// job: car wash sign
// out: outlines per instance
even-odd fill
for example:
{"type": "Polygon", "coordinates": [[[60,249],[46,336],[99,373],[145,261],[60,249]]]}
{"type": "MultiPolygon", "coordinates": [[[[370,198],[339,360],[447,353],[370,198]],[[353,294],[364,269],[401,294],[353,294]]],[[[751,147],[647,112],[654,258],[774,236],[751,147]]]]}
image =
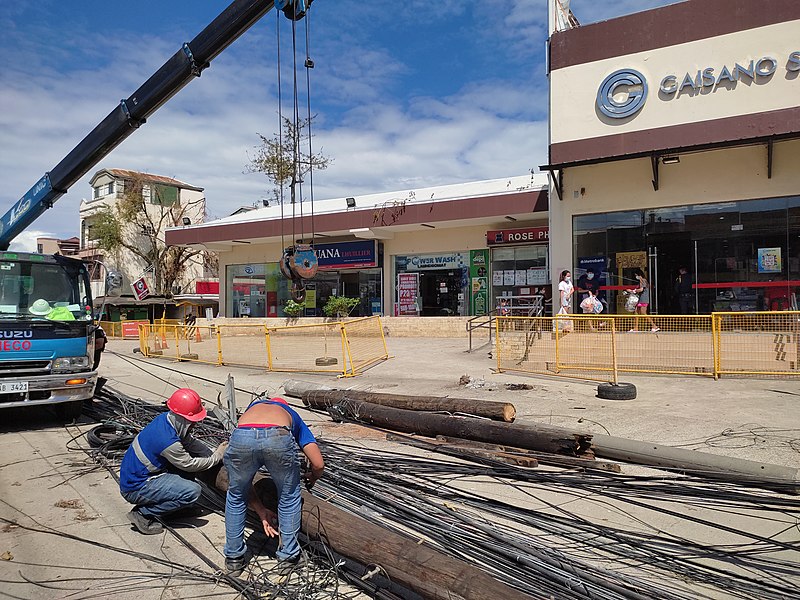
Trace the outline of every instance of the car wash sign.
{"type": "Polygon", "coordinates": [[[549,240],[549,227],[538,227],[498,230],[491,230],[486,232],[487,241],[487,245],[492,246],[513,244],[534,243],[547,243],[549,240]]]}
{"type": "Polygon", "coordinates": [[[326,270],[348,268],[364,268],[377,266],[376,242],[372,240],[359,241],[325,244],[314,244],[314,250],[318,260],[319,269],[326,270]]]}

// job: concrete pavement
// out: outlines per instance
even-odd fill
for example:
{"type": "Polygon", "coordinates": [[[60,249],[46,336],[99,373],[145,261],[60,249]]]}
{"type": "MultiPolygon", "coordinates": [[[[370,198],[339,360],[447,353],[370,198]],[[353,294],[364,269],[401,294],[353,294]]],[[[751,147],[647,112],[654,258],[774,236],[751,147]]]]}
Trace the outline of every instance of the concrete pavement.
{"type": "MultiPolygon", "coordinates": [[[[133,352],[135,342],[111,340],[100,369],[111,387],[152,402],[162,401],[177,387],[195,387],[207,402],[215,400],[228,373],[235,377],[238,406],[245,407],[253,393],[278,394],[285,379],[300,379],[318,383],[400,393],[466,397],[513,402],[519,421],[549,423],[800,468],[800,382],[785,380],[728,379],[632,376],[624,378],[639,387],[637,400],[618,402],[595,398],[596,383],[493,372],[495,364],[488,357],[488,348],[467,354],[465,340],[452,339],[388,338],[391,359],[374,366],[359,377],[342,380],[329,375],[266,373],[259,370],[145,359],[133,352]],[[506,383],[528,383],[533,389],[512,391],[505,388],[506,383]],[[466,387],[458,382],[463,374],[473,381],[466,387]]],[[[69,441],[93,425],[85,422],[65,429],[48,410],[6,411],[0,431],[0,518],[0,554],[7,551],[14,558],[0,561],[0,577],[4,582],[2,595],[20,598],[102,597],[143,598],[237,597],[235,592],[211,580],[187,580],[184,573],[185,566],[211,576],[214,571],[170,534],[146,537],[133,532],[124,515],[130,507],[119,495],[114,480],[77,448],[83,441],[69,441]]],[[[212,514],[182,523],[179,530],[206,558],[220,565],[224,533],[222,517],[212,514]]],[[[327,417],[301,410],[315,434],[328,439],[357,439],[365,445],[387,446],[381,436],[355,425],[331,423],[327,417]]],[[[578,511],[595,519],[607,513],[588,506],[578,511]]],[[[783,534],[785,541],[800,542],[796,531],[783,534]]],[[[653,522],[650,526],[667,530],[672,522],[653,522]]],[[[547,504],[560,501],[558,493],[547,494],[547,504]]],[[[638,468],[625,465],[623,473],[637,473],[638,468]]],[[[625,523],[618,512],[613,520],[625,523]]]]}

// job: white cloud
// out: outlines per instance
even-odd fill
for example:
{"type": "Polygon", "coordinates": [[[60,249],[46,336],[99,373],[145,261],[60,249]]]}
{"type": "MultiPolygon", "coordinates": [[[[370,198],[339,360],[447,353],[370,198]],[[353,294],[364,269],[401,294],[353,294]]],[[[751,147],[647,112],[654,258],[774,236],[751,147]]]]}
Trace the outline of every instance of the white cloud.
{"type": "MultiPolygon", "coordinates": [[[[334,159],[328,171],[315,174],[315,199],[518,175],[546,161],[547,82],[542,67],[546,13],[542,0],[486,0],[475,3],[452,0],[375,1],[344,0],[314,3],[311,54],[317,66],[312,72],[312,113],[316,113],[314,147],[334,159]]],[[[59,44],[49,44],[47,6],[34,3],[31,10],[42,11],[41,19],[24,31],[14,21],[16,11],[5,11],[0,18],[6,37],[0,89],[0,179],[0,212],[11,205],[47,171],[53,168],[85,135],[175,52],[186,37],[181,21],[146,36],[117,27],[108,35],[76,21],[58,29],[59,44]]],[[[221,216],[266,197],[270,185],[261,174],[244,174],[247,154],[258,141],[256,131],[269,137],[278,128],[275,38],[272,22],[265,19],[214,60],[212,66],[149,118],[147,122],[72,186],[68,194],[34,224],[64,238],[77,234],[79,201],[90,194],[88,180],[98,168],[129,168],[165,175],[205,188],[209,212],[221,216]]],[[[666,4],[667,0],[621,0],[612,3],[572,0],[573,11],[584,22],[666,4]]],[[[30,246],[44,231],[27,231],[16,242],[30,246]]],[[[282,93],[287,106],[292,82],[288,70],[282,93]]]]}
{"type": "Polygon", "coordinates": [[[11,243],[9,247],[9,251],[24,252],[37,252],[37,238],[48,237],[54,237],[52,233],[40,230],[25,230],[16,237],[11,243]]]}

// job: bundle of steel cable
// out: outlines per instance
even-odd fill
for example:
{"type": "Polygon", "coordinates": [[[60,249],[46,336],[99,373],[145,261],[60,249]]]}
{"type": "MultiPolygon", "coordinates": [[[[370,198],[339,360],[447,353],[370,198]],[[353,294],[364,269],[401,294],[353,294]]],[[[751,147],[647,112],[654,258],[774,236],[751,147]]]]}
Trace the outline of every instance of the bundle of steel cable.
{"type": "MultiPolygon", "coordinates": [[[[778,599],[791,596],[799,583],[796,569],[800,548],[796,541],[781,541],[781,533],[796,526],[800,516],[796,500],[767,490],[757,490],[697,477],[676,478],[648,477],[554,469],[532,469],[487,461],[477,464],[438,455],[382,450],[319,439],[326,462],[326,476],[314,487],[315,494],[344,510],[424,542],[489,572],[495,578],[534,597],[571,598],[666,598],[679,600],[725,594],[730,597],[778,599]],[[731,514],[749,514],[750,531],[727,523],[731,514]],[[599,508],[622,522],[617,526],[588,513],[599,508]],[[779,528],[771,535],[757,530],[767,525],[779,528]],[[700,541],[725,538],[722,542],[711,544],[700,541]],[[567,510],[570,504],[581,505],[581,510],[567,510]]],[[[95,418],[115,424],[122,431],[143,426],[164,408],[145,403],[105,388],[91,410],[95,418]]],[[[211,445],[227,437],[220,423],[209,416],[197,430],[211,445]]],[[[203,495],[220,512],[225,499],[214,489],[203,495]]]]}

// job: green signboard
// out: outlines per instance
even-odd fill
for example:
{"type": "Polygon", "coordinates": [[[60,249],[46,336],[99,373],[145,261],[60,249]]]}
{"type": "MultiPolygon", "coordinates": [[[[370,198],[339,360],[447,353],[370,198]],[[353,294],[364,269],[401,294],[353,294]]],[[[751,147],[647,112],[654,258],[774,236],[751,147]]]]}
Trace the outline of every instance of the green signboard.
{"type": "Polygon", "coordinates": [[[489,313],[489,289],[488,285],[489,269],[489,253],[488,249],[470,250],[470,314],[474,316],[485,315],[489,313]]]}

